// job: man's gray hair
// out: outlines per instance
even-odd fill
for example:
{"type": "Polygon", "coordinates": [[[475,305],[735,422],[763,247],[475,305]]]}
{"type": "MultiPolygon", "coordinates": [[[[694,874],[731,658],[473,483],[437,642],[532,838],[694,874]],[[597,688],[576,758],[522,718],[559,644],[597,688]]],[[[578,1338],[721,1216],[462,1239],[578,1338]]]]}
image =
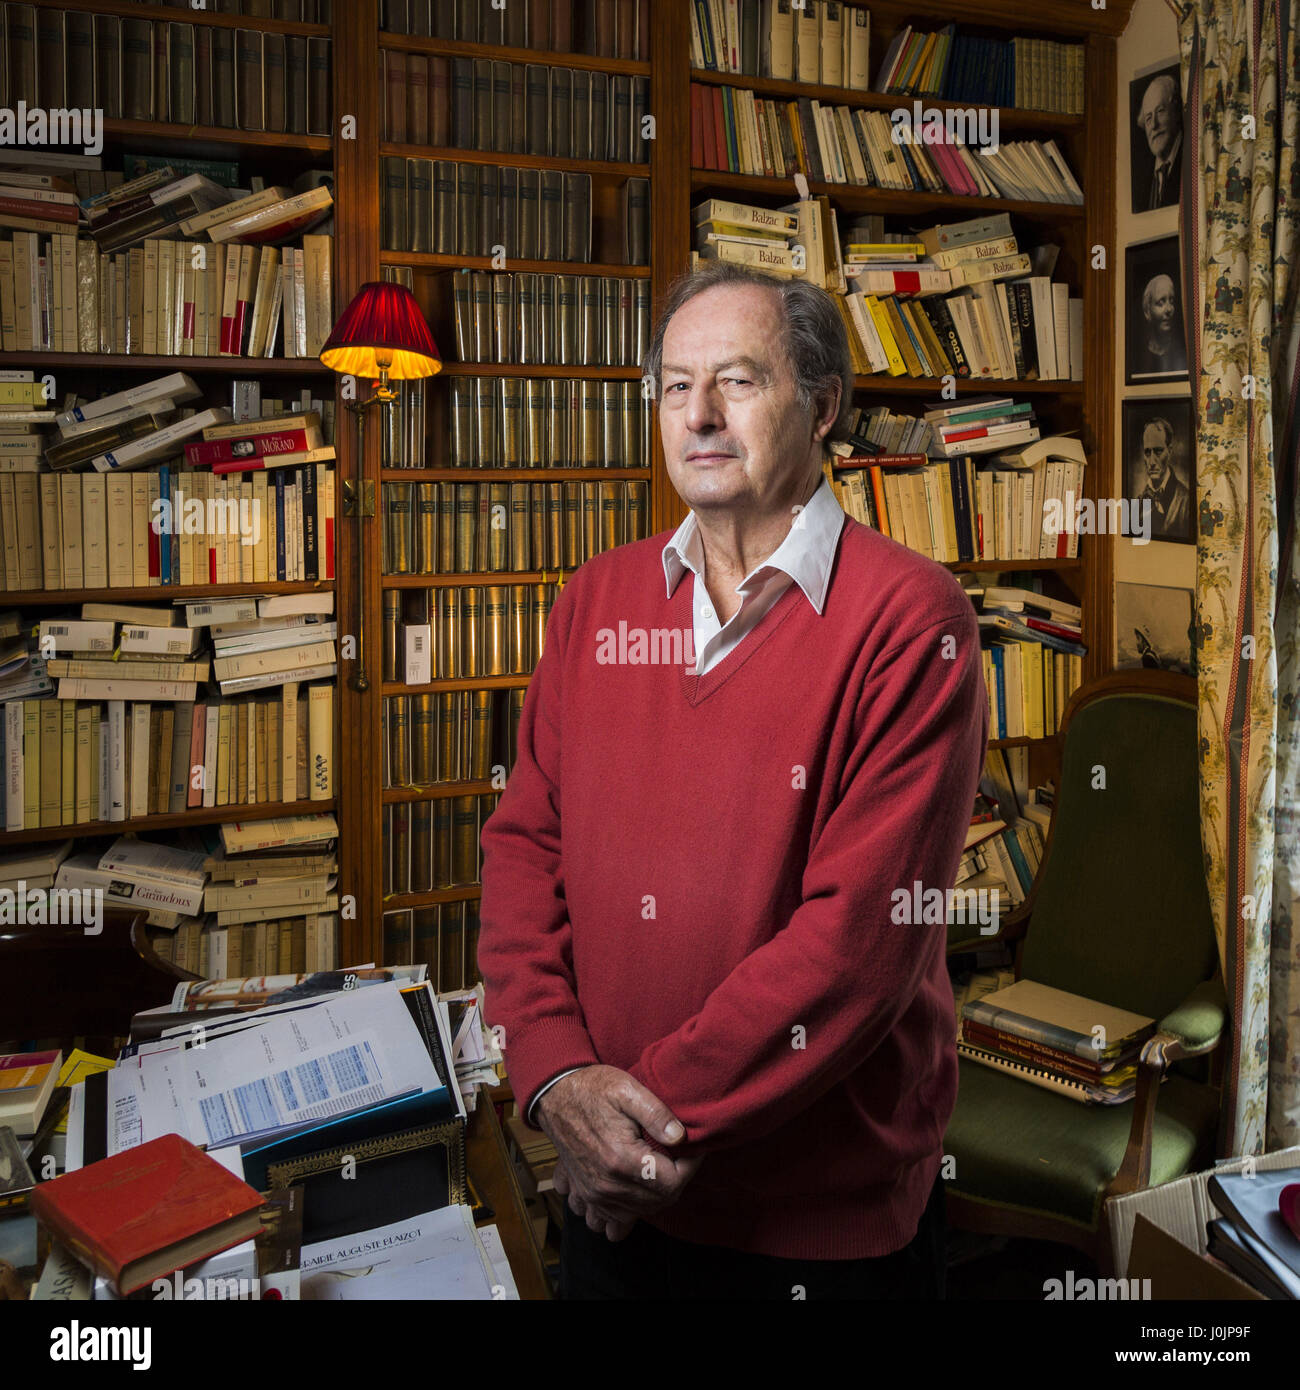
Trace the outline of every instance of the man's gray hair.
{"type": "Polygon", "coordinates": [[[654,379],[656,399],[661,399],[663,345],[668,324],[675,313],[692,298],[719,285],[755,285],[779,295],[783,329],[783,351],[791,363],[800,406],[811,411],[831,395],[836,381],[841,387],[838,415],[825,439],[826,443],[847,438],[854,382],[851,358],[844,325],[829,293],[800,280],[781,280],[751,268],[729,262],[711,261],[677,279],[670,288],[643,363],[643,372],[654,379]]]}

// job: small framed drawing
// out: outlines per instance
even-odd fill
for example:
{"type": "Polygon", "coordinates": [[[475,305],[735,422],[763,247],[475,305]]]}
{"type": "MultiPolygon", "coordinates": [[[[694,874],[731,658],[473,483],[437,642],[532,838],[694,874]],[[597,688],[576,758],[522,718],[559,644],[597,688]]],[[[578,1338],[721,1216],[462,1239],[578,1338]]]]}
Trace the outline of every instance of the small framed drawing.
{"type": "Polygon", "coordinates": [[[1148,510],[1141,504],[1149,502],[1149,539],[1186,544],[1194,543],[1195,456],[1191,404],[1189,397],[1135,398],[1123,402],[1124,478],[1125,496],[1139,505],[1139,528],[1146,531],[1148,510]]]}
{"type": "Polygon", "coordinates": [[[1195,674],[1192,640],[1193,595],[1190,589],[1135,583],[1120,582],[1116,586],[1117,669],[1148,668],[1195,674]]]}
{"type": "Polygon", "coordinates": [[[1188,361],[1180,286],[1179,239],[1175,234],[1126,248],[1126,384],[1168,383],[1188,380],[1188,361]]]}

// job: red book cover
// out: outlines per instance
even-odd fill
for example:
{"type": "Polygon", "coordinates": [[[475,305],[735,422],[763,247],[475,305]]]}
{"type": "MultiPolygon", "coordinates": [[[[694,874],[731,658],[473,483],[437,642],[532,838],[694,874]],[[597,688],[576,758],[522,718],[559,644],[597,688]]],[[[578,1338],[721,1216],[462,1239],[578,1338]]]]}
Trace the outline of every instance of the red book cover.
{"type": "Polygon", "coordinates": [[[702,149],[701,168],[717,168],[715,155],[716,147],[714,108],[709,89],[697,86],[696,90],[699,94],[702,124],[702,149]]]}
{"type": "Polygon", "coordinates": [[[249,314],[251,310],[251,301],[240,298],[237,302],[236,314],[232,330],[232,355],[240,356],[244,354],[249,314]]]}
{"type": "Polygon", "coordinates": [[[719,86],[712,89],[714,119],[715,151],[716,161],[710,167],[719,170],[727,170],[729,165],[726,135],[726,125],[724,108],[723,91],[719,86]]]}
{"type": "Polygon", "coordinates": [[[151,580],[161,579],[161,556],[160,533],[152,524],[148,528],[148,575],[151,580]]]}
{"type": "Polygon", "coordinates": [[[261,1195],[184,1138],[169,1134],[61,1177],[37,1185],[30,1200],[34,1214],[73,1254],[110,1280],[124,1296],[172,1272],[246,1241],[260,1229],[261,1195]]]}
{"type": "Polygon", "coordinates": [[[230,439],[194,442],[185,445],[185,457],[188,464],[203,466],[270,455],[299,452],[319,446],[309,441],[306,428],[230,439]]]}
{"type": "Polygon", "coordinates": [[[220,354],[225,355],[239,355],[235,333],[237,318],[223,315],[221,320],[220,339],[220,354]]]}
{"type": "Polygon", "coordinates": [[[691,127],[691,162],[694,167],[703,167],[702,105],[701,98],[701,90],[698,85],[692,83],[690,91],[691,127]]]}
{"type": "Polygon", "coordinates": [[[203,789],[201,784],[196,787],[193,770],[205,765],[206,705],[202,702],[197,702],[193,708],[189,765],[191,770],[188,786],[186,802],[187,808],[202,806],[203,789]]]}
{"type": "Polygon", "coordinates": [[[74,225],[79,221],[79,211],[75,205],[26,200],[14,197],[0,196],[0,212],[24,217],[63,222],[74,225]]]}
{"type": "Polygon", "coordinates": [[[0,1093],[7,1093],[6,1098],[12,1098],[17,1091],[38,1088],[43,1082],[50,1068],[59,1068],[63,1059],[60,1051],[47,1051],[0,1055],[0,1093]]]}

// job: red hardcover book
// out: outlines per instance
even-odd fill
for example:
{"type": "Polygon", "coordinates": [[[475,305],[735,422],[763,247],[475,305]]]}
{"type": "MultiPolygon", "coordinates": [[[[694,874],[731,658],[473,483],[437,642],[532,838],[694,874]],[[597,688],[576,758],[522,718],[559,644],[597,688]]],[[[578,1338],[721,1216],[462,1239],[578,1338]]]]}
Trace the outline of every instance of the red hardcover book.
{"type": "Polygon", "coordinates": [[[189,764],[190,775],[187,779],[187,789],[186,808],[202,806],[203,794],[202,780],[193,775],[195,769],[204,767],[205,759],[206,707],[205,702],[197,702],[193,707],[189,764]]]}
{"type": "Polygon", "coordinates": [[[695,89],[699,95],[702,121],[702,150],[701,167],[712,169],[716,168],[716,144],[714,108],[709,89],[697,85],[695,89]]]}
{"type": "Polygon", "coordinates": [[[729,170],[729,160],[726,135],[726,121],[724,97],[722,87],[711,88],[713,101],[715,146],[714,145],[715,163],[710,167],[722,171],[729,170]]]}
{"type": "Polygon", "coordinates": [[[260,435],[190,443],[185,446],[186,463],[197,466],[209,466],[214,464],[263,456],[297,452],[320,446],[319,430],[298,429],[289,431],[274,431],[260,435]]]}
{"type": "Polygon", "coordinates": [[[692,84],[690,89],[691,127],[691,162],[694,167],[703,167],[703,145],[701,88],[696,84],[692,84]]]}
{"type": "Polygon", "coordinates": [[[123,1296],[148,1285],[153,1281],[247,1240],[259,1231],[262,1196],[184,1138],[172,1133],[38,1186],[31,1197],[34,1214],[67,1249],[108,1279],[123,1296]]]}
{"type": "Polygon", "coordinates": [[[8,196],[0,196],[0,212],[17,216],[63,222],[74,225],[79,221],[79,209],[74,205],[30,201],[8,196]]]}

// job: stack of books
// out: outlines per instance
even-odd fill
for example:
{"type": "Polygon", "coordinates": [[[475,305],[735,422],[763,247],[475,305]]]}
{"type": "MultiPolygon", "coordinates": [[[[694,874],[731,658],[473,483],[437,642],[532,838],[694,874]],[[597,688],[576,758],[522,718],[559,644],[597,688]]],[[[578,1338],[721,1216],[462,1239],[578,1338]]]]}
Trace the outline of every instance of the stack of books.
{"type": "Polygon", "coordinates": [[[1208,1251],[1267,1298],[1282,1301],[1300,1299],[1300,1173],[1293,1167],[1273,1171],[1219,1172],[1208,1178],[1208,1196],[1220,1215],[1207,1223],[1208,1251]]]}
{"type": "Polygon", "coordinates": [[[333,840],[322,845],[213,856],[209,860],[209,877],[204,896],[204,910],[209,914],[201,973],[208,979],[227,980],[240,977],[331,970],[338,962],[338,859],[333,840]]]}
{"type": "Polygon", "coordinates": [[[333,207],[332,173],[309,170],[292,185],[242,189],[233,185],[238,166],[211,161],[176,161],[174,165],[153,163],[133,179],[116,172],[111,183],[79,198],[76,185],[63,174],[7,173],[0,167],[0,226],[12,229],[0,246],[0,294],[4,350],[208,356],[287,357],[316,357],[333,323],[331,237],[320,225],[333,207]],[[32,187],[5,189],[5,178],[30,180],[32,187]]]}
{"type": "Polygon", "coordinates": [[[35,639],[52,653],[40,678],[58,689],[6,699],[3,705],[3,823],[8,830],[120,820],[200,807],[332,798],[333,794],[333,685],[325,682],[336,674],[332,594],[277,595],[262,599],[232,599],[172,608],[86,603],[78,616],[43,618],[35,639]],[[203,628],[218,632],[215,662],[203,628]]]}
{"type": "Polygon", "coordinates": [[[334,578],[335,452],[330,440],[333,412],[314,408],[277,411],[282,402],[258,401],[245,409],[246,383],[235,383],[231,407],[194,408],[181,404],[200,397],[199,387],[186,373],[174,372],[97,400],[70,401],[62,412],[28,412],[49,419],[56,433],[21,437],[21,449],[7,459],[0,444],[0,537],[4,542],[4,587],[18,591],[330,579],[334,578]]]}
{"type": "MultiPolygon", "coordinates": [[[[64,1057],[59,1050],[0,1055],[0,1125],[19,1139],[31,1138],[40,1126],[57,1084],[64,1057]]],[[[7,1149],[0,1145],[0,1179],[6,1177],[6,1162],[11,1156],[7,1149]]],[[[0,1198],[6,1189],[6,1184],[0,1180],[0,1198]]]]}
{"type": "Polygon", "coordinates": [[[1137,1059],[1142,1045],[1155,1029],[1152,1019],[1022,978],[1012,985],[963,1006],[959,1054],[983,1066],[991,1067],[1081,1102],[1114,1105],[1131,1100],[1136,1091],[1137,1059]]]}
{"type": "Polygon", "coordinates": [[[1021,251],[1008,214],[998,213],[928,228],[908,239],[890,238],[877,214],[856,219],[842,236],[828,199],[818,196],[776,210],[710,198],[695,207],[695,257],[744,263],[781,278],[802,278],[833,293],[845,326],[855,373],[1016,380],[1081,380],[1083,375],[1082,300],[1051,278],[1060,249],[1049,245],[1021,251]]]}
{"type": "Polygon", "coordinates": [[[1039,738],[1051,735],[1059,727],[1068,699],[1082,683],[1082,658],[1088,651],[1082,640],[1082,607],[1029,589],[1010,586],[981,586],[972,582],[964,586],[977,608],[986,683],[990,697],[990,738],[1039,738]]]}
{"type": "MultiPolygon", "coordinates": [[[[0,895],[16,903],[20,899],[42,895],[55,886],[56,878],[61,866],[72,852],[73,842],[69,840],[57,844],[25,849],[0,856],[0,895]]],[[[16,914],[10,922],[19,921],[16,914]]]]}

